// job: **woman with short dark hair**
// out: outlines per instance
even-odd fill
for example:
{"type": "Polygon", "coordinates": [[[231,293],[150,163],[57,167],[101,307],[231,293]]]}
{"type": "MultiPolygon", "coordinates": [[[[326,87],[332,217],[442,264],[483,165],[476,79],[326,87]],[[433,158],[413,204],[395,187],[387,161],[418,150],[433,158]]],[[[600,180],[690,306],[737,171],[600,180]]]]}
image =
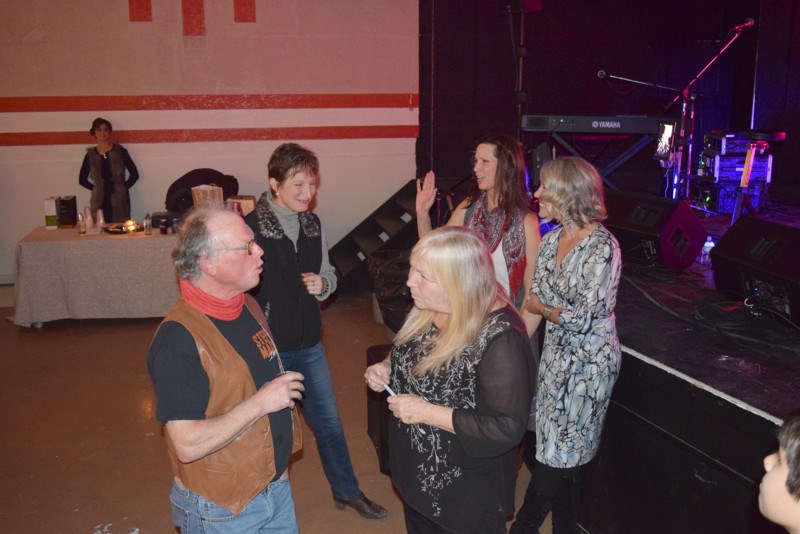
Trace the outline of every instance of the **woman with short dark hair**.
{"type": "Polygon", "coordinates": [[[96,146],[87,148],[79,174],[79,185],[91,190],[90,205],[92,216],[96,220],[96,210],[102,209],[105,222],[123,222],[131,218],[131,212],[129,190],[139,178],[139,171],[124,146],[111,142],[112,125],[108,120],[99,117],[93,120],[89,133],[97,140],[96,146]]]}
{"type": "Polygon", "coordinates": [[[331,488],[335,505],[340,511],[349,506],[367,519],[381,519],[388,514],[385,509],[365,496],[355,475],[337,405],[333,383],[321,337],[322,320],[319,303],[329,297],[336,289],[336,273],[329,260],[325,233],[319,217],[310,211],[316,195],[320,169],[317,155],[308,148],[295,143],[283,143],[275,149],[268,162],[268,189],[259,199],[255,209],[244,218],[254,233],[256,242],[263,250],[264,270],[259,284],[252,292],[266,316],[286,370],[301,372],[305,378],[305,394],[300,404],[302,413],[314,434],[323,469],[331,488]]]}

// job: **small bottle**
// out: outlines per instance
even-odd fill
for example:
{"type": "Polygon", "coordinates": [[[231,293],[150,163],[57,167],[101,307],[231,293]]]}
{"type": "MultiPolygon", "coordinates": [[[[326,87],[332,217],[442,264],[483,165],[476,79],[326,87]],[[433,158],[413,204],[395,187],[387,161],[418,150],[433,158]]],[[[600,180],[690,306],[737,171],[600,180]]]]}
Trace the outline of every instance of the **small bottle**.
{"type": "Polygon", "coordinates": [[[150,214],[149,212],[145,215],[143,223],[145,236],[146,235],[151,235],[152,231],[152,219],[150,214]]]}
{"type": "Polygon", "coordinates": [[[714,248],[715,244],[711,236],[708,236],[706,241],[702,248],[701,259],[701,263],[706,264],[710,263],[710,251],[714,248]]]}
{"type": "Polygon", "coordinates": [[[83,215],[84,214],[78,214],[78,221],[79,235],[84,237],[87,233],[87,224],[86,220],[83,215]]]}

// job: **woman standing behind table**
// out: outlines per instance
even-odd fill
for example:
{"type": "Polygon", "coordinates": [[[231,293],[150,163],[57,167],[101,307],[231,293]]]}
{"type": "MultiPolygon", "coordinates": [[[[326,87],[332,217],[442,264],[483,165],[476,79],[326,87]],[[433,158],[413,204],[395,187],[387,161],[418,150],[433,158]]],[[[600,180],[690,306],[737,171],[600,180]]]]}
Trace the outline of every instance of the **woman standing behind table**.
{"type": "Polygon", "coordinates": [[[621,266],[619,245],[611,233],[599,223],[606,217],[601,177],[593,166],[581,158],[565,157],[548,162],[541,168],[541,185],[534,195],[540,200],[539,216],[547,220],[558,219],[563,225],[544,236],[540,247],[529,299],[526,303],[523,316],[530,331],[538,325],[542,317],[547,321],[535,400],[535,436],[529,432],[524,445],[526,464],[532,469],[532,478],[523,504],[509,533],[538,533],[539,527],[552,507],[554,534],[577,532],[577,515],[579,495],[579,467],[592,459],[597,452],[602,428],[614,384],[620,369],[620,348],[616,330],[614,311],[621,266]]]}
{"type": "Polygon", "coordinates": [[[102,208],[105,222],[123,222],[129,219],[131,214],[129,190],[139,178],[139,173],[127,150],[122,146],[111,141],[112,125],[107,119],[95,118],[89,131],[96,139],[97,145],[87,149],[79,174],[79,185],[91,190],[90,205],[92,216],[96,219],[96,211],[102,208]],[[126,169],[128,176],[126,180],[126,169]]]}
{"type": "Polygon", "coordinates": [[[415,305],[397,336],[389,357],[366,370],[367,386],[381,392],[386,384],[398,394],[387,399],[394,418],[389,424],[389,453],[392,481],[403,499],[407,530],[411,533],[505,533],[506,517],[513,512],[516,471],[516,451],[525,431],[530,403],[532,375],[530,345],[521,317],[497,282],[486,242],[474,232],[459,228],[441,228],[427,233],[412,250],[408,283],[415,305]]]}
{"type": "Polygon", "coordinates": [[[294,143],[284,143],[274,151],[268,163],[269,190],[261,196],[254,210],[244,220],[254,232],[254,238],[263,251],[264,268],[259,285],[252,292],[265,313],[285,369],[302,373],[305,377],[305,395],[300,405],[302,414],[314,433],[324,472],[329,482],[337,509],[352,506],[363,518],[380,519],[388,515],[386,510],[366,497],[361,491],[353,469],[338,410],[332,381],[324,349],[321,343],[321,316],[319,303],[336,290],[336,274],[328,259],[328,249],[319,218],[308,211],[316,193],[320,165],[316,156],[311,150],[294,143]]]}
{"type": "MultiPolygon", "coordinates": [[[[477,183],[478,190],[459,204],[446,224],[448,226],[465,226],[474,230],[485,239],[490,249],[498,281],[508,293],[515,306],[519,308],[528,292],[540,239],[538,219],[530,210],[530,201],[525,190],[525,178],[526,174],[523,151],[517,140],[505,135],[489,135],[479,140],[475,153],[473,170],[477,183]]],[[[432,229],[430,210],[436,198],[435,175],[432,170],[425,175],[424,181],[417,180],[416,213],[419,237],[423,236],[432,229]]]]}

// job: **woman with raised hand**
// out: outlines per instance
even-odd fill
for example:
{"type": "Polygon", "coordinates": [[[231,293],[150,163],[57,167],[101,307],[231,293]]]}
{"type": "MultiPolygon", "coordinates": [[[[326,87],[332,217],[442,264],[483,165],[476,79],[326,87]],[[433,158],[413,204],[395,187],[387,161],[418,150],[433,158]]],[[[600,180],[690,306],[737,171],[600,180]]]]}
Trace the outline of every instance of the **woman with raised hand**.
{"type": "MultiPolygon", "coordinates": [[[[475,152],[473,170],[477,186],[477,190],[460,203],[447,222],[446,226],[464,226],[475,230],[488,243],[498,281],[508,293],[515,306],[519,309],[528,291],[540,240],[538,219],[531,211],[529,198],[525,189],[526,170],[524,156],[520,143],[514,138],[504,135],[488,135],[479,140],[475,152]]],[[[418,233],[421,238],[432,229],[430,210],[436,198],[435,174],[430,170],[423,180],[417,180],[416,210],[418,233]]]]}

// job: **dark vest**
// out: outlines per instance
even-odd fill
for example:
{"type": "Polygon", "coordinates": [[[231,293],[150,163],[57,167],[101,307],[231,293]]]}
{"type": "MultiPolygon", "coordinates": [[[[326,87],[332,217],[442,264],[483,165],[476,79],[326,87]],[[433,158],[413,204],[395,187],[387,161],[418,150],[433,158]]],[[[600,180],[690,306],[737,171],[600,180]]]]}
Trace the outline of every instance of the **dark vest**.
{"type": "Polygon", "coordinates": [[[251,292],[267,317],[273,336],[279,351],[294,350],[312,346],[320,341],[321,315],[318,300],[308,293],[301,280],[301,273],[308,272],[319,273],[322,259],[322,247],[320,222],[317,216],[308,212],[298,213],[300,228],[296,250],[290,238],[286,236],[277,218],[269,208],[268,202],[262,196],[255,210],[248,214],[245,220],[255,234],[258,245],[264,250],[263,258],[264,264],[260,282],[251,292]]]}

